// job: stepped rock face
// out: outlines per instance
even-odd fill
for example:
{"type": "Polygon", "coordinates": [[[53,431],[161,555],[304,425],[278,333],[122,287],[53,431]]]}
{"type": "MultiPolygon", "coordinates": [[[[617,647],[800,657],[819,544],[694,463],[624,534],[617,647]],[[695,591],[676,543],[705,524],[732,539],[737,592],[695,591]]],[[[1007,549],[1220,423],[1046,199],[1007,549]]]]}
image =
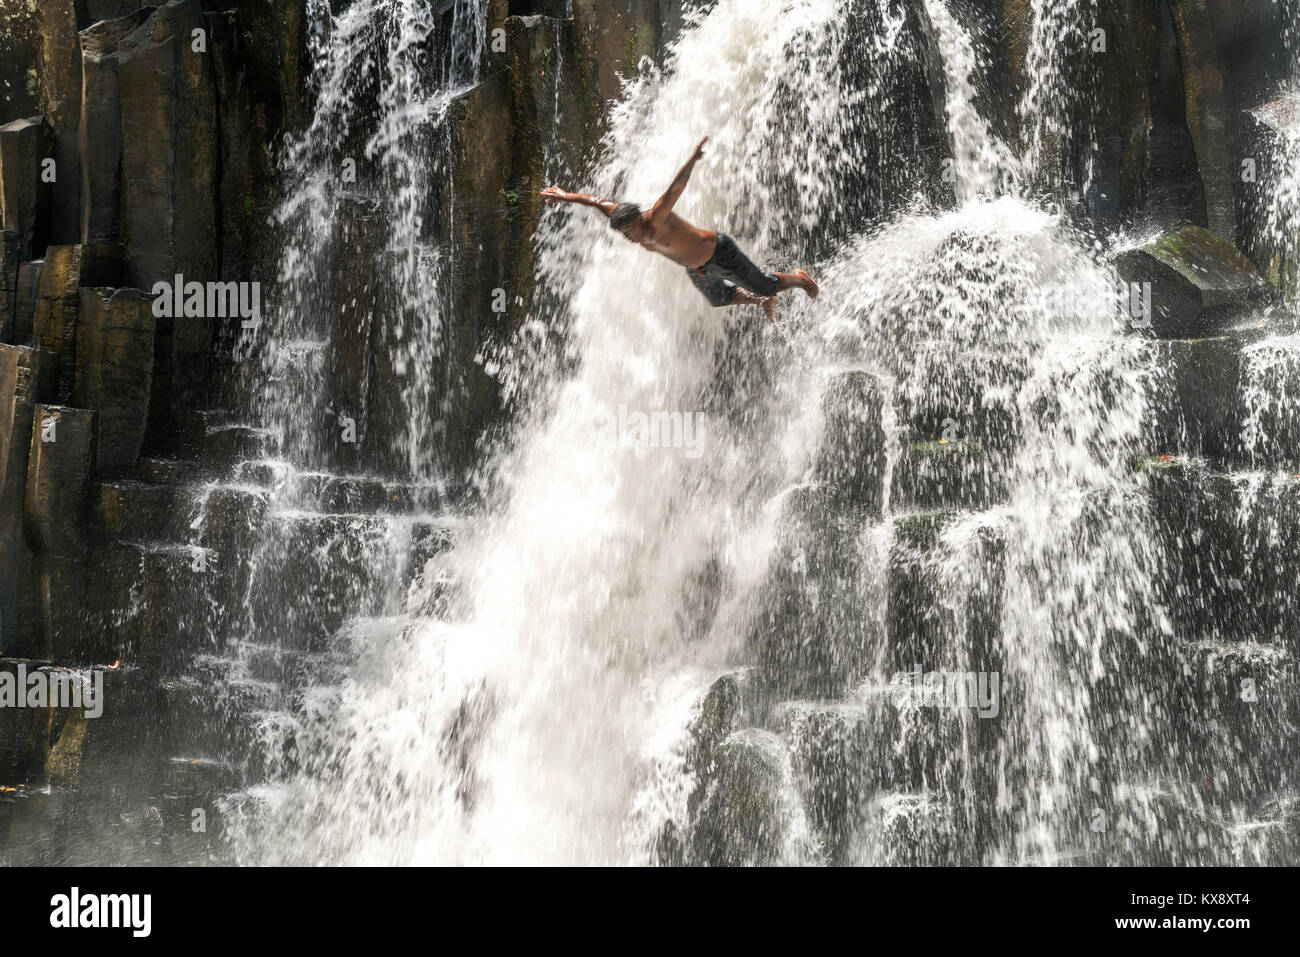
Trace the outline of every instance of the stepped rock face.
{"type": "MultiPolygon", "coordinates": [[[[479,80],[446,103],[447,121],[408,152],[438,160],[408,237],[440,262],[433,394],[413,403],[393,275],[391,167],[355,183],[320,182],[333,216],[303,247],[327,260],[303,341],[244,337],[238,323],[210,315],[155,316],[154,283],[261,280],[272,316],[284,230],[273,216],[298,170],[278,169],[283,143],[317,118],[307,79],[321,51],[303,0],[45,0],[20,3],[0,26],[0,654],[45,658],[59,665],[127,664],[110,691],[116,717],[89,721],[74,709],[0,710],[0,785],[32,784],[22,803],[0,802],[0,861],[55,862],[102,850],[85,831],[121,834],[120,860],[205,861],[212,846],[147,801],[160,790],[198,806],[241,781],[233,768],[175,757],[233,744],[248,776],[260,771],[250,730],[211,701],[271,709],[258,695],[301,681],[337,682],[321,647],[359,617],[383,617],[399,599],[451,618],[466,602],[448,557],[456,532],[441,521],[447,494],[375,478],[406,465],[388,451],[419,412],[453,473],[468,474],[506,406],[483,357],[530,319],[548,291],[535,273],[541,187],[552,177],[582,189],[623,84],[663,55],[683,24],[682,0],[488,0],[479,80]],[[274,370],[300,384],[308,429],[336,433],[340,415],[356,418],[360,441],[321,454],[330,473],[292,472],[257,403],[269,383],[264,348],[320,357],[274,370]],[[195,663],[226,655],[244,627],[261,641],[239,686],[195,663]]],[[[663,862],[729,865],[790,862],[797,802],[830,860],[913,864],[965,860],[954,836],[992,826],[942,802],[942,791],[986,799],[995,771],[959,764],[1002,743],[994,724],[898,706],[890,689],[861,687],[872,668],[993,667],[1011,586],[1025,556],[997,522],[1007,507],[1006,467],[1035,411],[1016,404],[1030,373],[1013,343],[1002,375],[955,365],[907,395],[876,372],[836,371],[819,397],[821,436],[802,481],[779,501],[772,551],[739,642],[751,667],[715,681],[690,728],[688,827],[658,841],[663,862]],[[954,419],[970,434],[942,438],[954,419]]],[[[1288,596],[1300,506],[1294,482],[1257,496],[1225,472],[1264,463],[1294,466],[1299,420],[1281,387],[1255,398],[1259,443],[1244,441],[1252,340],[1232,329],[1268,301],[1268,257],[1257,252],[1258,198],[1239,170],[1296,120],[1279,97],[1284,6],[1267,0],[1097,0],[1108,49],[1069,67],[1080,102],[1062,121],[1078,127],[1066,153],[1048,152],[1041,180],[1089,173],[1077,207],[1100,226],[1155,228],[1161,238],[1117,260],[1124,281],[1152,284],[1151,332],[1161,374],[1140,437],[1152,453],[1200,454],[1211,464],[1146,460],[1134,481],[1169,566],[1161,587],[1179,635],[1222,622],[1210,639],[1230,647],[1189,651],[1203,688],[1158,676],[1218,716],[1188,738],[1241,788],[1281,786],[1275,769],[1241,769],[1241,755],[1292,735],[1287,711],[1259,719],[1232,698],[1243,678],[1292,695],[1294,664],[1235,642],[1294,642],[1298,615],[1287,596],[1264,608],[1252,595],[1288,596]]],[[[826,262],[844,241],[905,207],[951,208],[955,193],[938,171],[953,151],[939,43],[924,4],[845,0],[841,63],[847,85],[876,97],[852,111],[851,162],[833,211],[792,239],[826,262]]],[[[1018,142],[1034,3],[1006,0],[953,10],[996,65],[971,82],[997,136],[1018,142]]],[[[327,159],[370,158],[388,37],[375,31],[372,74],[346,91],[357,100],[327,159]]],[[[1180,803],[1161,800],[1149,819],[1201,829],[1217,855],[1223,834],[1180,803]]],[[[764,345],[755,332],[716,376],[723,391],[749,376],[764,345]]],[[[434,1],[420,62],[439,65],[453,4],[434,1]]],[[[690,600],[716,604],[722,572],[709,565],[690,600]]],[[[810,107],[794,91],[768,109],[777,117],[810,107]]],[[[1133,854],[1169,854],[1152,839],[1133,854]]],[[[1283,836],[1267,854],[1294,855],[1283,836]]],[[[471,731],[448,735],[468,753],[471,731]]]]}

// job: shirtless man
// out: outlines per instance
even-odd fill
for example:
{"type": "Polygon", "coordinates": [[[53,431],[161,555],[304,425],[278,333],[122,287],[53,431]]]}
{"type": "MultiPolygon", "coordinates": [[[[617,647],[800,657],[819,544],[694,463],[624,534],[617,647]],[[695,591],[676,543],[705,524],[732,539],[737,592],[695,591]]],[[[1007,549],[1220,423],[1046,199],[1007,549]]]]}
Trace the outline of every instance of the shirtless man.
{"type": "Polygon", "coordinates": [[[569,193],[552,185],[541,192],[547,203],[574,203],[593,207],[608,217],[610,226],[629,240],[664,256],[685,267],[693,283],[714,307],[744,304],[759,304],[773,322],[776,296],[788,288],[801,288],[811,298],[818,297],[818,286],[802,269],[791,273],[763,273],[738,248],[726,234],[697,228],[671,211],[684,190],[707,141],[705,137],[664,194],[645,213],[634,203],[619,203],[587,194],[569,193]]]}

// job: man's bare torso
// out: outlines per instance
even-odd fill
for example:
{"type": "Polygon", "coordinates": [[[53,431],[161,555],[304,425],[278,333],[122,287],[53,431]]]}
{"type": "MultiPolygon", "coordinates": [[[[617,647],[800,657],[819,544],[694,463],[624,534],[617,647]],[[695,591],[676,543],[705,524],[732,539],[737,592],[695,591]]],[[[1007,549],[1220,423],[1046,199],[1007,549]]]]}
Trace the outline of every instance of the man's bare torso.
{"type": "Polygon", "coordinates": [[[698,228],[670,211],[661,224],[648,224],[647,234],[635,240],[644,248],[662,255],[685,267],[700,268],[712,258],[717,244],[717,232],[698,228]]]}

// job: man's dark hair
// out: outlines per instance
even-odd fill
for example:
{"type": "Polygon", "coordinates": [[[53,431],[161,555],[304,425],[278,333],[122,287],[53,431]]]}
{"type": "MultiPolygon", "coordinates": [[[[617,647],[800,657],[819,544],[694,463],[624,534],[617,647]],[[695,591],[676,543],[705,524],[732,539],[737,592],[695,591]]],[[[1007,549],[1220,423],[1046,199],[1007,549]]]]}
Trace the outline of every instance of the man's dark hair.
{"type": "Polygon", "coordinates": [[[640,207],[633,203],[624,202],[617,205],[608,217],[611,228],[621,231],[632,224],[642,213],[640,207]]]}

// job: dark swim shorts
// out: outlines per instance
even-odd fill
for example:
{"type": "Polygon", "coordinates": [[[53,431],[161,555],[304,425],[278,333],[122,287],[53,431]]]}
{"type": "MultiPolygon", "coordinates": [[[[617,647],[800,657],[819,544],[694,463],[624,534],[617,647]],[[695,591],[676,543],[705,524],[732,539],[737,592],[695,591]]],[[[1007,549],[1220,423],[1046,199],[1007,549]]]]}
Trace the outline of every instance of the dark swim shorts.
{"type": "Polygon", "coordinates": [[[776,275],[763,273],[740,251],[732,239],[718,232],[715,253],[703,267],[686,269],[692,282],[712,305],[717,307],[730,305],[735,297],[737,286],[742,287],[759,296],[768,297],[776,294],[779,288],[779,281],[776,275]]]}

